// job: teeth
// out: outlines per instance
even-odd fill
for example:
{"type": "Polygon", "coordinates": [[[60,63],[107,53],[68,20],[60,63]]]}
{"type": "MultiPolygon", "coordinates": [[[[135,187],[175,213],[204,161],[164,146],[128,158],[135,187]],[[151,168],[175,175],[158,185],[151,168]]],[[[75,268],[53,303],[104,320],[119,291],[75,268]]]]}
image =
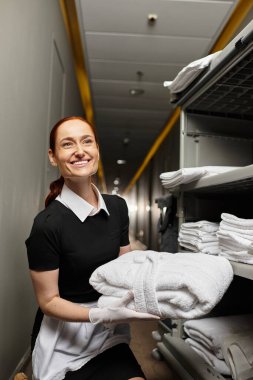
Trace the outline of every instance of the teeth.
{"type": "Polygon", "coordinates": [[[83,160],[81,161],[77,161],[72,163],[73,165],[77,165],[78,166],[83,164],[87,164],[89,162],[87,160],[83,160]]]}

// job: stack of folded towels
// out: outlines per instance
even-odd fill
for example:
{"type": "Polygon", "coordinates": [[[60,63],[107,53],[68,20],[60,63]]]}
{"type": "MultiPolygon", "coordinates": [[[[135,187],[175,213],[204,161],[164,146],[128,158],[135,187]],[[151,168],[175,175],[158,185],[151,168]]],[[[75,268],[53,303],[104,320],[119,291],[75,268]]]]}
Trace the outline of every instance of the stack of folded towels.
{"type": "Polygon", "coordinates": [[[222,213],[221,216],[222,221],[220,222],[220,226],[217,233],[220,249],[219,255],[233,261],[241,262],[249,264],[253,264],[253,219],[245,219],[239,218],[231,214],[226,213],[222,213]]]}
{"type": "MultiPolygon", "coordinates": [[[[220,373],[226,375],[232,374],[240,372],[240,358],[236,358],[231,358],[231,353],[229,348],[231,345],[231,337],[235,338],[235,334],[243,334],[251,332],[251,337],[253,330],[253,314],[248,314],[246,315],[240,315],[220,317],[189,320],[184,323],[184,330],[187,335],[186,342],[210,365],[220,373]],[[239,360],[237,369],[231,368],[237,360],[239,360]],[[229,350],[230,356],[227,354],[229,350]]],[[[252,357],[253,349],[253,343],[251,342],[250,346],[248,345],[245,352],[246,354],[250,351],[252,357]]],[[[252,370],[252,365],[251,368],[251,376],[253,375],[252,370]]]]}
{"type": "Polygon", "coordinates": [[[236,169],[236,167],[220,166],[202,166],[204,167],[199,167],[183,168],[176,171],[167,172],[161,173],[160,177],[162,185],[166,188],[170,189],[174,189],[182,184],[186,184],[204,177],[215,175],[236,169]]]}
{"type": "Polygon", "coordinates": [[[186,248],[191,251],[196,252],[200,252],[208,254],[216,255],[220,252],[218,240],[216,233],[219,228],[219,224],[211,222],[204,220],[196,222],[183,223],[180,228],[178,240],[180,246],[186,248]]]}

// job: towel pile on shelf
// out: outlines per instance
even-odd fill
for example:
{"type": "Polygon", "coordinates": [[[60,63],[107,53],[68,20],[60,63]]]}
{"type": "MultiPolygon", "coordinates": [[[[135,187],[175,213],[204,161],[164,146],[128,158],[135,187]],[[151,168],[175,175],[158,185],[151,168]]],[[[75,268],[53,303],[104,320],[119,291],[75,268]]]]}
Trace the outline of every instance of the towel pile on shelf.
{"type": "Polygon", "coordinates": [[[163,318],[180,318],[185,319],[194,318],[205,315],[217,304],[224,294],[231,282],[233,277],[233,271],[229,261],[221,257],[217,257],[206,255],[199,253],[174,253],[149,251],[133,251],[125,254],[96,269],[91,276],[90,283],[98,292],[102,294],[98,302],[99,307],[111,306],[115,300],[124,296],[128,290],[132,290],[134,294],[134,299],[128,306],[129,308],[157,315],[163,318]]]}
{"type": "Polygon", "coordinates": [[[221,216],[222,221],[220,222],[220,226],[217,234],[219,242],[220,250],[219,255],[233,261],[245,263],[249,264],[253,264],[253,219],[245,219],[239,218],[231,214],[226,213],[222,213],[221,216]]]}
{"type": "Polygon", "coordinates": [[[252,360],[253,349],[253,340],[245,342],[244,335],[245,332],[247,336],[250,332],[252,339],[253,329],[253,314],[249,314],[245,315],[239,315],[191,320],[184,322],[184,330],[187,335],[186,342],[210,365],[222,374],[226,375],[233,374],[235,380],[245,380],[253,377],[252,361],[245,367],[246,359],[242,364],[242,359],[235,354],[236,350],[231,349],[231,345],[243,338],[243,342],[241,345],[241,351],[244,349],[243,355],[250,357],[252,360]],[[251,369],[251,377],[241,377],[244,368],[251,369]],[[238,335],[236,338],[234,334],[238,335]]]}
{"type": "Polygon", "coordinates": [[[220,166],[202,166],[204,167],[199,167],[183,168],[176,171],[166,172],[160,174],[161,183],[164,187],[169,189],[173,189],[177,188],[180,184],[186,184],[197,180],[203,177],[212,176],[210,175],[215,175],[236,169],[238,167],[220,166]]]}
{"type": "Polygon", "coordinates": [[[214,53],[190,63],[181,70],[177,75],[173,81],[168,81],[164,82],[164,87],[168,87],[170,91],[171,102],[175,101],[178,97],[178,93],[179,93],[186,89],[204,70],[209,66],[211,61],[221,52],[219,51],[214,53]]]}
{"type": "Polygon", "coordinates": [[[194,252],[200,252],[213,255],[218,255],[219,251],[219,246],[218,239],[216,233],[219,228],[219,224],[211,222],[204,220],[200,221],[187,223],[182,223],[179,233],[178,241],[181,246],[190,250],[194,252]]]}

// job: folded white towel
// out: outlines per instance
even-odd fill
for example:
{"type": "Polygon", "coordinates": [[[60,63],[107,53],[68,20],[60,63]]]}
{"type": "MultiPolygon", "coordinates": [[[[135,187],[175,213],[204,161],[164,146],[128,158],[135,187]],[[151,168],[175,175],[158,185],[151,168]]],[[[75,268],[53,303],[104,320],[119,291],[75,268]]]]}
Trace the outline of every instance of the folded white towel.
{"type": "Polygon", "coordinates": [[[226,222],[222,220],[220,223],[219,230],[221,230],[233,232],[239,235],[240,236],[246,236],[244,237],[248,239],[251,240],[253,239],[253,228],[251,229],[242,228],[234,226],[233,225],[226,222]]]}
{"type": "Polygon", "coordinates": [[[253,255],[253,242],[250,240],[244,238],[231,231],[218,230],[217,235],[221,249],[222,250],[231,250],[229,249],[236,251],[248,251],[246,252],[253,255]]]}
{"type": "Polygon", "coordinates": [[[202,221],[192,222],[182,223],[181,228],[183,230],[192,231],[192,230],[204,232],[211,233],[218,231],[219,227],[219,223],[216,223],[204,220],[200,220],[202,221]]]}
{"type": "Polygon", "coordinates": [[[192,244],[196,244],[197,247],[199,245],[197,244],[210,245],[216,245],[218,242],[218,238],[215,233],[215,235],[207,234],[200,237],[198,236],[194,236],[194,235],[183,232],[180,230],[178,238],[180,241],[184,241],[189,242],[192,244]]]}
{"type": "Polygon", "coordinates": [[[220,248],[218,244],[216,245],[212,245],[204,246],[200,249],[202,250],[196,248],[195,246],[188,242],[180,242],[180,246],[186,249],[192,251],[189,253],[198,253],[196,252],[203,253],[213,255],[219,255],[220,251],[220,248]]]}
{"type": "Polygon", "coordinates": [[[236,167],[218,166],[205,166],[201,167],[197,167],[183,168],[176,171],[169,172],[165,172],[160,174],[160,178],[163,186],[167,188],[173,188],[178,186],[184,184],[197,180],[204,176],[208,176],[215,175],[236,169],[236,167]]]}
{"type": "Polygon", "coordinates": [[[229,375],[232,373],[231,372],[228,366],[225,361],[220,359],[215,356],[213,352],[209,350],[204,346],[200,343],[188,337],[185,341],[192,347],[194,351],[195,351],[203,358],[205,362],[211,366],[218,372],[225,375],[229,375]]]}
{"type": "Polygon", "coordinates": [[[247,251],[234,251],[230,250],[224,251],[220,251],[218,255],[232,261],[248,264],[253,264],[253,255],[248,254],[247,251]]]}
{"type": "Polygon", "coordinates": [[[214,247],[218,249],[219,247],[218,242],[206,242],[204,243],[196,241],[191,240],[193,241],[178,238],[180,245],[184,246],[185,244],[190,247],[192,247],[195,252],[203,251],[201,250],[207,248],[211,247],[214,247]]]}
{"type": "Polygon", "coordinates": [[[222,220],[223,220],[232,226],[241,228],[242,229],[253,229],[253,219],[245,219],[237,217],[234,215],[226,213],[222,213],[221,216],[222,220]]]}
{"type": "Polygon", "coordinates": [[[99,292],[104,295],[99,299],[98,306],[109,306],[115,299],[120,298],[131,288],[134,293],[134,300],[128,307],[139,311],[152,313],[160,316],[163,318],[180,318],[184,319],[193,318],[206,314],[217,304],[224,294],[233,278],[233,272],[230,262],[223,258],[210,256],[198,253],[193,254],[185,253],[178,253],[174,254],[166,252],[146,251],[133,251],[119,257],[111,262],[101,266],[94,271],[90,279],[90,284],[99,292]]]}
{"type": "Polygon", "coordinates": [[[212,233],[200,231],[201,230],[191,229],[181,228],[183,227],[180,228],[180,233],[181,237],[185,237],[186,239],[195,238],[202,242],[217,241],[218,241],[218,239],[215,232],[212,233]]]}
{"type": "Polygon", "coordinates": [[[207,56],[199,59],[190,63],[182,69],[179,72],[173,81],[168,81],[164,82],[164,86],[169,88],[169,89],[172,94],[181,92],[182,91],[187,88],[190,84],[202,71],[208,67],[211,61],[219,54],[220,54],[220,50],[207,56]]]}
{"type": "Polygon", "coordinates": [[[248,314],[244,315],[224,316],[222,317],[208,318],[189,320],[184,323],[184,329],[187,335],[193,339],[199,342],[209,350],[214,352],[214,353],[219,359],[223,359],[223,354],[221,349],[224,337],[228,335],[241,332],[245,332],[252,329],[253,323],[253,314],[248,314]]]}

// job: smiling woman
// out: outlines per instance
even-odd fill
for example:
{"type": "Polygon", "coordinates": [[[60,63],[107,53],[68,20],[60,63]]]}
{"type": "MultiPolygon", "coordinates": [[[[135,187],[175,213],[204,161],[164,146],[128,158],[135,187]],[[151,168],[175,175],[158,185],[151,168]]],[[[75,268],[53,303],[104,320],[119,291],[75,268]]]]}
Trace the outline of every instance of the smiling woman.
{"type": "Polygon", "coordinates": [[[49,157],[50,161],[53,166],[58,166],[61,173],[61,177],[50,184],[50,192],[47,197],[45,203],[46,206],[59,195],[64,184],[64,177],[65,179],[65,183],[72,187],[72,183],[71,179],[78,184],[78,178],[88,177],[96,173],[98,167],[99,153],[96,132],[94,128],[84,119],[78,116],[73,116],[62,119],[56,123],[51,132],[50,137],[50,142],[49,157]]]}
{"type": "Polygon", "coordinates": [[[53,127],[50,137],[49,159],[52,165],[59,168],[61,177],[50,185],[50,192],[46,199],[46,208],[35,219],[30,236],[26,241],[30,273],[39,307],[35,321],[32,336],[33,360],[33,374],[35,380],[69,379],[76,380],[87,378],[91,380],[116,378],[120,380],[137,379],[145,379],[144,375],[129,347],[129,330],[126,321],[142,319],[157,319],[158,317],[128,309],[127,306],[134,297],[131,292],[116,303],[107,308],[97,308],[97,301],[100,295],[89,283],[89,278],[96,268],[131,250],[128,234],[129,224],[127,205],[123,198],[115,195],[101,194],[92,182],[92,175],[98,170],[99,151],[95,130],[82,117],[69,117],[60,121],[53,127]]]}

